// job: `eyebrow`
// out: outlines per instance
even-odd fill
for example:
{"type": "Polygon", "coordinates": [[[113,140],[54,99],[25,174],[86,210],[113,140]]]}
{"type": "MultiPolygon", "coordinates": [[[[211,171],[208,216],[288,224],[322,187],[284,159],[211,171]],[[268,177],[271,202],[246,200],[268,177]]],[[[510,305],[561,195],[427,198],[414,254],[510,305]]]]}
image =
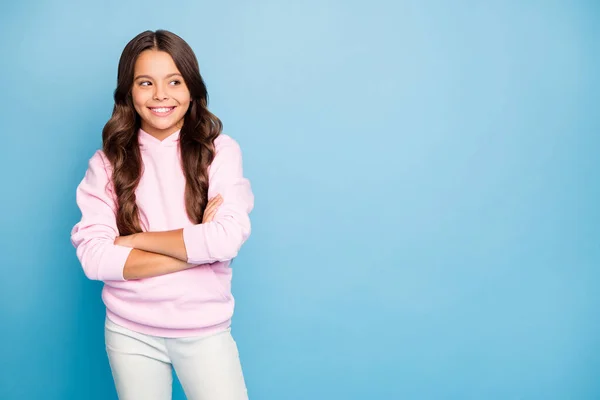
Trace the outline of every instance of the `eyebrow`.
{"type": "MultiPolygon", "coordinates": [[[[141,78],[152,79],[153,79],[151,76],[147,75],[139,75],[135,77],[134,80],[137,80],[141,78]]],[[[181,74],[177,73],[172,73],[165,76],[165,79],[167,79],[174,76],[178,76],[182,77],[181,74]]]]}

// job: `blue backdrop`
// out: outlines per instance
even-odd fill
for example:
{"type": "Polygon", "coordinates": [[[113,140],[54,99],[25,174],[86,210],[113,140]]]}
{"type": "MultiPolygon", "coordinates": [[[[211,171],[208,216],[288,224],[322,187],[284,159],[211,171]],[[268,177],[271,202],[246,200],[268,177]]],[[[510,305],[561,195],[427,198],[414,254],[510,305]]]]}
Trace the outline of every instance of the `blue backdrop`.
{"type": "MultiPolygon", "coordinates": [[[[233,324],[251,399],[600,399],[599,234],[599,193],[600,3],[593,1],[367,1],[119,1],[87,2],[69,1],[5,2],[0,17],[0,55],[2,139],[0,165],[2,172],[0,290],[1,399],[117,399],[104,350],[101,283],[86,281],[69,240],[70,229],[80,216],[73,196],[91,155],[101,145],[101,129],[110,115],[118,58],[127,41],[143,30],[165,28],[183,36],[196,51],[209,90],[211,110],[223,120],[226,132],[242,144],[246,171],[256,194],[253,233],[234,264],[234,292],[237,306],[233,324]]],[[[174,399],[184,399],[180,386],[175,385],[174,399]]]]}

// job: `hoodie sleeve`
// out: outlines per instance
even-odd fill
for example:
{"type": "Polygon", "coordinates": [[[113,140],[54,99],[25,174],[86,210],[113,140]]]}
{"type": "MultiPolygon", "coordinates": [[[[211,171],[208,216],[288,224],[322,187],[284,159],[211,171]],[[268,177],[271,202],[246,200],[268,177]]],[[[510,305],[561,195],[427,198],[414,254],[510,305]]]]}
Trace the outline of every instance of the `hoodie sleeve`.
{"type": "Polygon", "coordinates": [[[183,234],[189,264],[203,264],[230,260],[237,256],[239,250],[250,234],[251,228],[249,215],[254,206],[254,198],[249,180],[243,176],[243,166],[241,149],[237,142],[229,136],[221,134],[216,145],[216,155],[209,169],[209,199],[221,193],[223,200],[212,222],[184,227],[183,234]]]}
{"type": "Polygon", "coordinates": [[[118,235],[118,230],[116,224],[116,207],[110,186],[109,176],[106,169],[103,155],[99,149],[89,161],[88,168],[83,179],[76,189],[76,201],[81,213],[81,219],[73,228],[71,232],[71,241],[76,250],[77,256],[87,277],[92,280],[110,281],[111,280],[124,281],[123,270],[126,261],[132,249],[114,244],[114,240],[118,235]]]}

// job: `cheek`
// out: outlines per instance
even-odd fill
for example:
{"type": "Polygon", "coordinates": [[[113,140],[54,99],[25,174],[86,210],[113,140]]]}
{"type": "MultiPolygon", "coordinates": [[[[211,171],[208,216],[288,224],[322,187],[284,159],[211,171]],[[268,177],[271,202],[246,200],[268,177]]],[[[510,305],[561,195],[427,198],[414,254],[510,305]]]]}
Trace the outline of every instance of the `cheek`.
{"type": "Polygon", "coordinates": [[[173,97],[178,100],[179,103],[183,106],[189,106],[191,98],[191,95],[187,87],[182,87],[178,88],[177,92],[173,94],[173,97]]]}
{"type": "Polygon", "coordinates": [[[184,96],[179,96],[178,99],[177,99],[181,109],[182,109],[182,112],[186,112],[189,108],[191,105],[190,100],[192,99],[188,96],[182,95],[184,96]]]}
{"type": "Polygon", "coordinates": [[[147,97],[144,93],[139,91],[133,90],[132,93],[132,98],[134,106],[138,112],[138,113],[146,108],[145,105],[147,101],[147,97]]]}
{"type": "Polygon", "coordinates": [[[191,102],[190,104],[188,99],[188,102],[184,104],[182,103],[181,102],[181,106],[180,115],[182,119],[191,107],[191,102]]]}

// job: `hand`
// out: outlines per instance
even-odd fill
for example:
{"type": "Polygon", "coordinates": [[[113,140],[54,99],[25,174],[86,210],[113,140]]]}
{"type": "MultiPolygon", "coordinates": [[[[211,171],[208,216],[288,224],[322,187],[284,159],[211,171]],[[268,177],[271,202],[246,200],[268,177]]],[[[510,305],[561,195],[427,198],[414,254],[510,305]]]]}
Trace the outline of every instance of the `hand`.
{"type": "Polygon", "coordinates": [[[133,243],[135,235],[136,234],[132,234],[132,235],[123,236],[119,236],[115,238],[114,244],[126,247],[134,248],[134,244],[133,243]]]}
{"type": "Polygon", "coordinates": [[[208,203],[204,212],[202,223],[207,223],[212,221],[218,209],[218,205],[219,206],[222,204],[223,200],[221,195],[219,194],[211,199],[208,203]]]}

